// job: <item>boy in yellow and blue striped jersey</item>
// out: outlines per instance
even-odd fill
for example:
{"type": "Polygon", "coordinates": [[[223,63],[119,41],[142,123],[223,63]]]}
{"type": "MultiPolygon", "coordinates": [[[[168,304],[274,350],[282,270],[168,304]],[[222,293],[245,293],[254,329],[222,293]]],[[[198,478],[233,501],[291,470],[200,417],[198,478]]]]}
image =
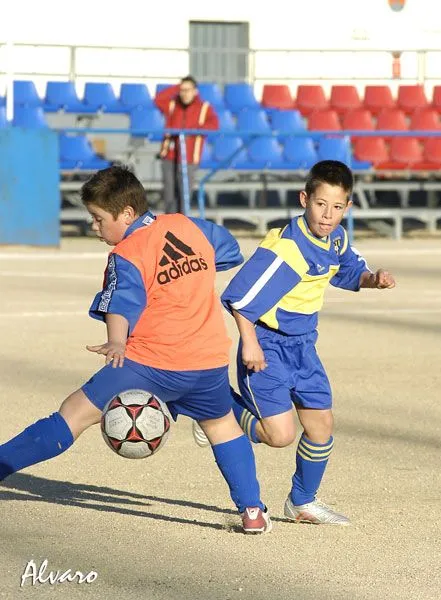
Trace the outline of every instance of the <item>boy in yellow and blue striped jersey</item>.
{"type": "Polygon", "coordinates": [[[284,228],[271,230],[252,256],[231,281],[222,297],[223,305],[234,315],[240,334],[237,362],[238,380],[241,397],[236,395],[235,415],[242,428],[254,442],[262,442],[275,447],[285,447],[295,440],[294,407],[303,429],[296,453],[296,470],[292,480],[292,488],[285,504],[285,516],[294,521],[347,525],[350,521],[315,498],[333,447],[333,424],[331,388],[325,371],[316,351],[318,312],[322,308],[324,292],[328,284],[355,292],[362,288],[391,288],[396,285],[393,276],[382,269],[372,273],[365,261],[349,244],[347,233],[340,224],[346,211],[351,205],[353,178],[351,171],[341,162],[328,160],[319,162],[311,170],[299,199],[305,211],[303,215],[295,218],[284,228]]]}

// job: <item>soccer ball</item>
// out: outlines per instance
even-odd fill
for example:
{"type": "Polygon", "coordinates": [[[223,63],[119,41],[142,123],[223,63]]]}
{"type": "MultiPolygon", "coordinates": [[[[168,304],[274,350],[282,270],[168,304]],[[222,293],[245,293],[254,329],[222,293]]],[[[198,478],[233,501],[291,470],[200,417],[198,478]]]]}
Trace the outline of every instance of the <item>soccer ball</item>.
{"type": "Polygon", "coordinates": [[[124,391],[112,398],[105,406],[101,419],[101,430],[105,441],[109,447],[119,455],[126,458],[145,458],[151,456],[163,447],[169,435],[171,416],[165,403],[152,393],[137,389],[124,391]]]}

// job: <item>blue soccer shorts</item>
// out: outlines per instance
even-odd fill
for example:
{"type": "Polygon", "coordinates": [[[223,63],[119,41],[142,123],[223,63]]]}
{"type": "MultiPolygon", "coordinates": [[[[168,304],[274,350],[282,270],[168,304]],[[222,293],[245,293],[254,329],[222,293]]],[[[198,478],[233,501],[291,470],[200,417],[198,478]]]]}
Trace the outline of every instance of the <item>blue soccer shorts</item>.
{"type": "Polygon", "coordinates": [[[98,409],[103,410],[108,401],[121,392],[131,389],[140,389],[151,392],[167,404],[171,414],[175,420],[180,413],[196,420],[201,420],[219,418],[228,414],[232,406],[232,398],[228,375],[228,366],[204,370],[180,371],[164,370],[143,365],[126,358],[123,367],[113,368],[109,363],[94,375],[81,388],[87,397],[98,409]]]}
{"type": "Polygon", "coordinates": [[[242,361],[242,343],[239,344],[237,359],[238,384],[242,398],[248,410],[259,418],[263,418],[283,413],[292,409],[294,403],[302,408],[321,409],[330,409],[332,405],[332,393],[328,378],[316,351],[315,344],[318,336],[317,331],[297,336],[287,336],[270,329],[257,325],[256,333],[268,366],[263,370],[257,373],[246,368],[242,361]]]}

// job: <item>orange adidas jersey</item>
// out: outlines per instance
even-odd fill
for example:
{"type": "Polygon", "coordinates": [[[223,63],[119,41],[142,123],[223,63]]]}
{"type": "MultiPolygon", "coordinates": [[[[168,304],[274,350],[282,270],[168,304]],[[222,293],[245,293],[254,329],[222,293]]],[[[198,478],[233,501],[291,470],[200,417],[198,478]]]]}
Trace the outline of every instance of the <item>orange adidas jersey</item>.
{"type": "Polygon", "coordinates": [[[150,213],[146,213],[129,228],[124,239],[117,245],[109,256],[103,290],[96,296],[90,311],[91,316],[103,319],[106,313],[122,314],[129,322],[129,335],[126,348],[126,357],[141,364],[163,369],[180,371],[208,369],[227,365],[229,360],[229,349],[231,342],[227,334],[220,303],[214,288],[216,271],[235,266],[243,261],[237,242],[224,228],[199,219],[192,219],[180,214],[162,215],[156,218],[150,213]]]}

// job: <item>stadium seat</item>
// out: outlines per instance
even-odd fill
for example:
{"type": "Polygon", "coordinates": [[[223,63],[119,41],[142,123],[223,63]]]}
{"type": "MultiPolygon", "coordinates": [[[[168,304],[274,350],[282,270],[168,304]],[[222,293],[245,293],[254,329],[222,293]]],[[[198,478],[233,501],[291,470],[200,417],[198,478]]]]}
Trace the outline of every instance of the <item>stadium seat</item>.
{"type": "Polygon", "coordinates": [[[27,107],[22,105],[20,106],[15,106],[13,118],[13,126],[18,127],[35,129],[36,128],[47,128],[48,126],[42,107],[27,107]]]}
{"type": "MultiPolygon", "coordinates": [[[[414,112],[411,118],[410,130],[417,131],[438,131],[441,129],[440,116],[437,111],[432,108],[428,109],[414,112]]],[[[426,139],[421,137],[420,139],[426,139]]]]}
{"type": "Polygon", "coordinates": [[[287,136],[296,134],[298,132],[306,131],[306,127],[300,112],[296,110],[285,110],[281,111],[276,111],[272,113],[271,122],[271,128],[279,133],[278,140],[283,141],[287,136]]]}
{"type": "Polygon", "coordinates": [[[228,132],[235,131],[236,127],[235,122],[231,113],[227,110],[223,110],[219,109],[216,113],[218,118],[219,124],[219,130],[217,131],[207,133],[207,139],[210,141],[214,140],[219,135],[219,131],[222,132],[228,132]]]}
{"type": "Polygon", "coordinates": [[[238,134],[245,138],[246,138],[251,134],[271,134],[271,128],[267,118],[266,113],[262,110],[255,110],[250,109],[239,113],[236,126],[238,134]]]}
{"type": "MultiPolygon", "coordinates": [[[[342,118],[342,129],[345,130],[372,131],[374,129],[374,125],[371,113],[367,110],[363,108],[359,108],[357,109],[351,110],[345,113],[342,118]]],[[[352,141],[355,142],[360,136],[352,136],[352,141]]]]}
{"type": "Polygon", "coordinates": [[[382,110],[395,108],[396,104],[390,88],[386,85],[366,85],[363,103],[364,107],[374,115],[379,114],[382,110]]]}
{"type": "Polygon", "coordinates": [[[100,111],[112,113],[119,113],[124,112],[124,109],[116,97],[113,88],[110,83],[90,82],[85,84],[83,103],[84,105],[96,111],[100,111]]]}
{"type": "Polygon", "coordinates": [[[340,115],[350,110],[361,108],[361,101],[356,87],[352,85],[333,85],[331,89],[330,102],[330,108],[336,111],[340,115]]]}
{"type": "Polygon", "coordinates": [[[291,169],[310,169],[318,160],[313,140],[311,138],[303,137],[295,138],[297,137],[290,137],[285,140],[283,154],[284,159],[291,169]]]}
{"type": "Polygon", "coordinates": [[[325,110],[321,111],[317,111],[313,112],[309,115],[308,122],[308,130],[313,131],[330,130],[334,131],[341,130],[341,127],[338,115],[335,111],[331,110],[325,110]]]}
{"type": "Polygon", "coordinates": [[[89,170],[95,170],[105,168],[110,166],[110,162],[97,156],[91,145],[90,141],[84,135],[72,136],[64,134],[60,134],[59,139],[60,169],[65,170],[78,169],[89,170]]]}
{"type": "Polygon", "coordinates": [[[198,84],[198,89],[199,95],[202,100],[210,103],[213,107],[216,112],[221,110],[225,110],[225,105],[222,93],[220,87],[215,83],[208,83],[204,82],[198,84]]]}
{"type": "MultiPolygon", "coordinates": [[[[408,131],[408,126],[407,122],[406,117],[403,111],[397,108],[391,109],[386,109],[381,112],[378,116],[376,126],[376,130],[404,131],[408,131]]],[[[388,137],[385,139],[390,140],[388,137]]]]}
{"type": "Polygon", "coordinates": [[[160,92],[172,86],[174,84],[166,83],[158,83],[155,88],[155,96],[160,92]]]}
{"type": "Polygon", "coordinates": [[[8,122],[6,116],[6,109],[4,106],[0,106],[0,128],[4,128],[8,126],[8,122]]]}
{"type": "Polygon", "coordinates": [[[354,158],[358,161],[362,161],[372,163],[374,167],[379,163],[387,161],[389,158],[388,148],[384,139],[380,137],[361,137],[354,142],[353,152],[354,158]]]}
{"type": "Polygon", "coordinates": [[[240,165],[247,162],[247,154],[245,149],[243,146],[243,140],[239,137],[230,136],[228,137],[218,137],[213,144],[213,158],[217,163],[221,163],[223,169],[232,168],[240,168],[240,165]],[[232,162],[228,161],[236,151],[237,153],[232,162]],[[239,151],[240,147],[243,149],[239,151]]]}
{"type": "Polygon", "coordinates": [[[389,159],[376,165],[376,169],[400,170],[412,168],[413,164],[422,162],[423,156],[421,145],[416,138],[406,137],[399,138],[392,138],[389,150],[389,159]]]}
{"type": "Polygon", "coordinates": [[[165,122],[163,114],[157,108],[152,108],[148,109],[136,109],[130,113],[130,123],[131,135],[134,137],[146,137],[152,141],[161,141],[163,137],[163,133],[165,122]],[[153,131],[157,133],[148,133],[153,131]]]}
{"type": "Polygon", "coordinates": [[[227,108],[234,114],[236,115],[243,110],[252,108],[256,109],[260,108],[260,106],[254,95],[253,87],[249,84],[245,83],[234,83],[230,84],[226,84],[224,90],[224,97],[227,108]]]}
{"type": "Polygon", "coordinates": [[[411,114],[416,110],[427,108],[429,104],[425,94],[424,87],[421,85],[400,85],[398,88],[397,103],[397,107],[404,111],[407,114],[411,114]]]}
{"type": "Polygon", "coordinates": [[[349,136],[339,137],[322,136],[318,142],[317,152],[318,160],[337,160],[342,162],[349,166],[351,161],[351,145],[349,136]]]}
{"type": "Polygon", "coordinates": [[[14,105],[18,106],[31,107],[41,107],[43,103],[36,90],[35,85],[33,81],[13,81],[13,89],[14,105]]]}
{"type": "Polygon", "coordinates": [[[76,91],[74,82],[70,81],[55,81],[53,82],[48,82],[46,86],[46,91],[44,109],[47,112],[56,112],[62,110],[71,113],[95,112],[93,109],[85,107],[78,97],[76,91]]]}
{"type": "Polygon", "coordinates": [[[6,106],[6,97],[2,96],[0,96],[0,107],[2,107],[6,106]]]}
{"type": "Polygon", "coordinates": [[[201,159],[199,165],[201,169],[205,169],[210,170],[217,167],[218,163],[214,160],[213,155],[213,149],[210,143],[204,143],[203,148],[201,159]]]}
{"type": "Polygon", "coordinates": [[[126,112],[130,112],[135,109],[153,108],[154,104],[149,91],[146,85],[141,83],[122,83],[120,90],[119,101],[122,108],[126,112]]]}
{"type": "Polygon", "coordinates": [[[266,108],[284,110],[289,110],[294,108],[294,102],[288,85],[277,85],[265,84],[263,87],[261,105],[266,108]]]}
{"type": "Polygon", "coordinates": [[[295,103],[295,107],[300,111],[303,116],[308,116],[311,112],[328,109],[329,105],[324,93],[322,86],[318,85],[298,85],[295,103]]]}
{"type": "Polygon", "coordinates": [[[284,169],[289,168],[284,160],[282,147],[279,144],[275,138],[267,137],[262,137],[251,141],[248,148],[248,158],[254,169],[284,169]]]}
{"type": "Polygon", "coordinates": [[[441,113],[441,85],[435,85],[433,89],[432,102],[431,107],[439,113],[441,113]]]}
{"type": "Polygon", "coordinates": [[[414,169],[418,169],[438,171],[441,170],[441,138],[426,138],[423,143],[423,157],[422,161],[414,163],[413,166],[414,169]]]}

